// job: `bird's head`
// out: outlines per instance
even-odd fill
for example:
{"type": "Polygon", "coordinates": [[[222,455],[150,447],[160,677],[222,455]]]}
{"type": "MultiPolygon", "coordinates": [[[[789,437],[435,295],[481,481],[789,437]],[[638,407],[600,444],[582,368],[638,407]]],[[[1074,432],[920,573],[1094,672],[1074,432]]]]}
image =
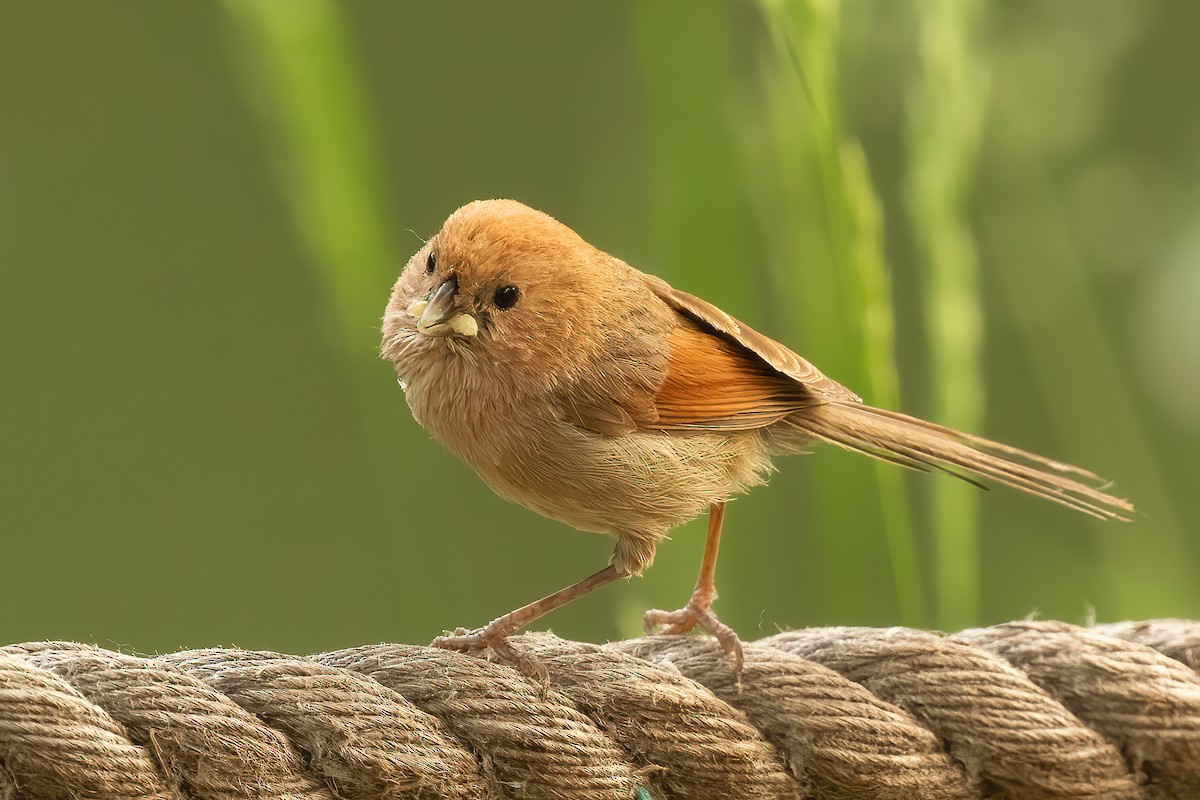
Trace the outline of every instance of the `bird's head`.
{"type": "Polygon", "coordinates": [[[450,215],[439,232],[412,256],[396,283],[383,319],[382,355],[394,363],[402,381],[410,381],[451,364],[488,372],[504,382],[551,383],[604,345],[603,323],[622,293],[613,276],[630,268],[592,247],[569,228],[545,214],[510,199],[472,202],[450,215]]]}

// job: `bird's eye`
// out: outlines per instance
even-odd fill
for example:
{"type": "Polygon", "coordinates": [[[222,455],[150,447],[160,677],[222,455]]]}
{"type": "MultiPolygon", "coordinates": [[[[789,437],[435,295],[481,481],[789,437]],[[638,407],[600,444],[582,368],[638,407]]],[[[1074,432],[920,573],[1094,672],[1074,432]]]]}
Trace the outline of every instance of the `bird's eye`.
{"type": "Polygon", "coordinates": [[[426,265],[426,273],[431,274],[436,270],[436,256],[432,249],[427,256],[426,265]]]}
{"type": "Polygon", "coordinates": [[[507,309],[511,308],[517,303],[520,293],[518,288],[513,285],[506,285],[496,290],[493,299],[496,306],[502,309],[507,309]]]}

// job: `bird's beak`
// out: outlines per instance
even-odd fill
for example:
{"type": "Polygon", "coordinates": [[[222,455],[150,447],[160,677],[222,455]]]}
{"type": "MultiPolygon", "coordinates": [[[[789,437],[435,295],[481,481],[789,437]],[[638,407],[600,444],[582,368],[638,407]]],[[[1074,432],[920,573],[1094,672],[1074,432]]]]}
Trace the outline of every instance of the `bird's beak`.
{"type": "Polygon", "coordinates": [[[456,302],[458,286],[456,277],[450,277],[434,290],[429,299],[415,302],[408,308],[408,312],[417,322],[417,330],[422,334],[428,336],[445,336],[455,333],[468,337],[478,335],[478,323],[472,314],[457,311],[456,302]]]}

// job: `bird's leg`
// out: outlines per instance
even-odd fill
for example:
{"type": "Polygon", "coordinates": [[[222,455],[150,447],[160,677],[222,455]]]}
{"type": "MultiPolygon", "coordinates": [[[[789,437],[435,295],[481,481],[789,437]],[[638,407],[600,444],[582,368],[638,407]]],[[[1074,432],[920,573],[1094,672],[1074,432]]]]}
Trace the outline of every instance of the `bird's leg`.
{"type": "Polygon", "coordinates": [[[702,565],[695,589],[689,601],[683,608],[676,611],[648,610],[644,616],[644,626],[647,634],[653,633],[656,627],[665,626],[662,633],[675,634],[687,633],[697,626],[711,634],[717,639],[726,653],[733,657],[737,668],[740,673],[743,660],[741,643],[734,631],[718,619],[711,611],[711,607],[717,596],[715,585],[715,571],[719,548],[725,503],[714,503],[710,508],[708,534],[702,565]]]}
{"type": "Polygon", "coordinates": [[[459,627],[452,635],[440,636],[433,640],[430,646],[463,652],[489,648],[498,655],[518,662],[522,660],[507,643],[507,637],[553,610],[596,588],[624,576],[615,566],[611,564],[598,572],[578,582],[493,620],[484,627],[471,631],[459,627]]]}

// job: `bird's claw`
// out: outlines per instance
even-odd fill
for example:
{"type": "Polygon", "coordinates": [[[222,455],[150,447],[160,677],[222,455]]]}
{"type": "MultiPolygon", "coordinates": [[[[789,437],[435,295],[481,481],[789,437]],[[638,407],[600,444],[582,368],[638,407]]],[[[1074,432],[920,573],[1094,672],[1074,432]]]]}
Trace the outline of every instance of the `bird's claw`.
{"type": "Polygon", "coordinates": [[[431,643],[432,647],[470,654],[485,650],[501,651],[512,648],[507,641],[507,637],[511,632],[493,622],[483,627],[472,630],[460,627],[449,633],[435,638],[431,643]]]}
{"type": "Polygon", "coordinates": [[[685,607],[675,611],[666,611],[654,609],[646,611],[644,615],[644,630],[648,636],[656,633],[669,634],[684,634],[698,627],[715,637],[725,653],[733,659],[736,673],[741,674],[744,662],[744,657],[741,641],[733,629],[718,619],[711,609],[693,600],[688,603],[685,607]]]}
{"type": "Polygon", "coordinates": [[[498,619],[481,628],[470,630],[460,627],[453,632],[437,637],[431,642],[430,646],[470,655],[485,656],[487,660],[509,665],[527,677],[534,678],[545,684],[548,678],[547,672],[543,664],[535,658],[519,651],[509,643],[508,637],[517,630],[499,623],[498,619]]]}

